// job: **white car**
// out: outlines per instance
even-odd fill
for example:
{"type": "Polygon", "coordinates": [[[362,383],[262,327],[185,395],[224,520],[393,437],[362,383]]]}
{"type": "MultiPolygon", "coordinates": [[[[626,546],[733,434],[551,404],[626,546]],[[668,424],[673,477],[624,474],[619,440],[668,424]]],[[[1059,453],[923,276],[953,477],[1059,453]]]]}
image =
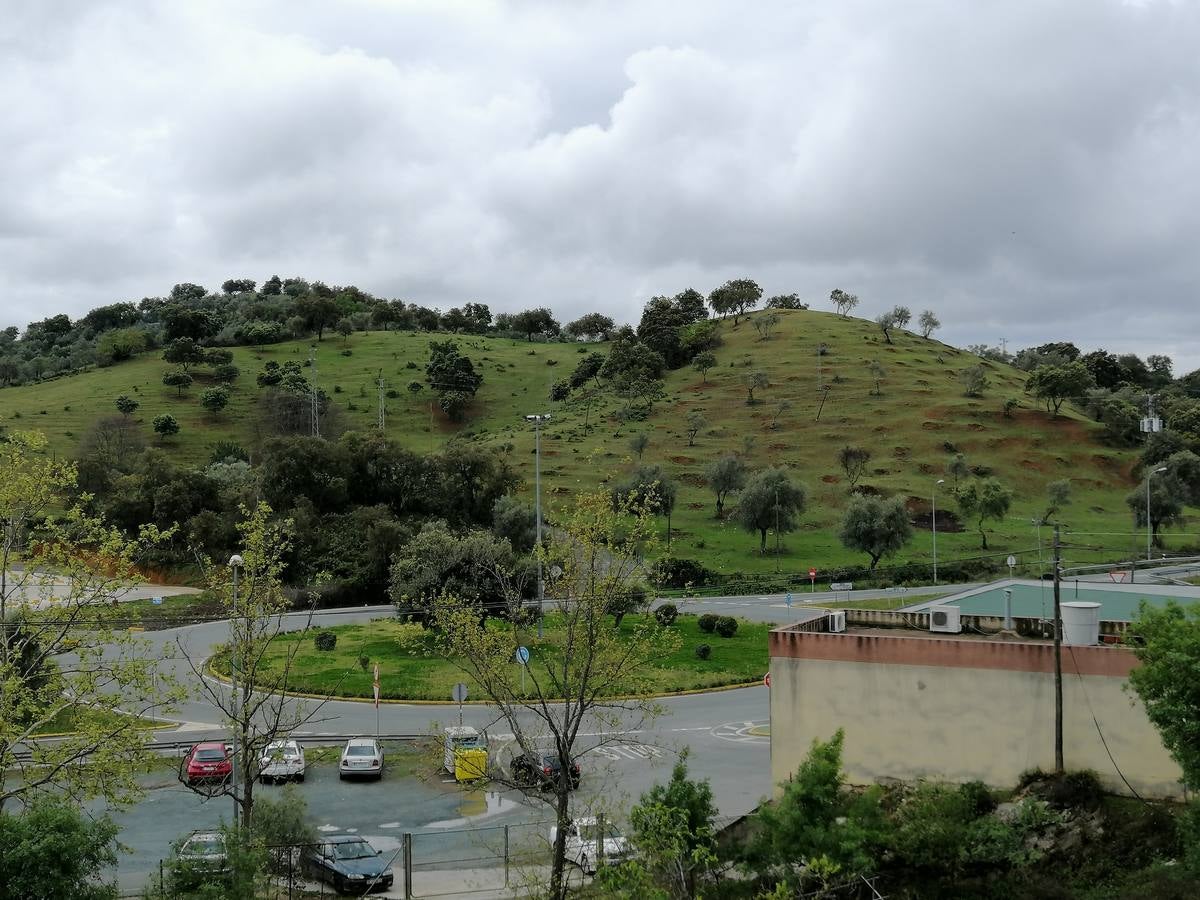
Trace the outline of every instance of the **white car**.
{"type": "Polygon", "coordinates": [[[305,777],[306,763],[303,750],[295,740],[276,740],[267,745],[260,760],[260,778],[264,783],[294,780],[302,783],[305,777]]]}
{"type": "Polygon", "coordinates": [[[383,773],[384,757],[382,748],[376,739],[367,737],[358,737],[348,740],[342,753],[339,765],[339,778],[343,780],[348,777],[369,776],[380,779],[383,773]]]}
{"type": "MultiPolygon", "coordinates": [[[[572,821],[567,827],[565,850],[566,860],[577,865],[587,874],[595,874],[597,868],[599,827],[596,817],[581,817],[572,821]]],[[[626,861],[632,857],[632,846],[626,837],[610,824],[605,823],[604,829],[603,852],[604,863],[615,864],[626,861]]],[[[551,827],[550,840],[552,844],[556,839],[558,827],[551,827]]]]}

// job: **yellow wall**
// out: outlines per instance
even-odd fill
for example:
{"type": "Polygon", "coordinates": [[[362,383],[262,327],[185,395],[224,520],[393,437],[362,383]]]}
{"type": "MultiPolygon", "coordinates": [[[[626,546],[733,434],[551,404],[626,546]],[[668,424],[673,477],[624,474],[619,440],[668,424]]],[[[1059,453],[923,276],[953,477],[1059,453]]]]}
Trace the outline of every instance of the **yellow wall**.
{"type": "MultiPolygon", "coordinates": [[[[1035,767],[1054,770],[1054,695],[1052,674],[1031,672],[772,657],[771,662],[771,761],[773,782],[777,784],[793,774],[815,738],[828,739],[839,727],[845,729],[844,766],[851,783],[867,783],[888,778],[907,780],[922,778],[960,782],[978,779],[997,787],[1013,786],[1022,771],[1035,767]]],[[[1071,675],[1064,676],[1064,754],[1067,770],[1091,768],[1115,792],[1129,793],[1105,750],[1092,717],[1093,710],[1115,762],[1139,795],[1181,798],[1180,769],[1168,755],[1137,697],[1123,689],[1125,678],[1071,675]]]]}

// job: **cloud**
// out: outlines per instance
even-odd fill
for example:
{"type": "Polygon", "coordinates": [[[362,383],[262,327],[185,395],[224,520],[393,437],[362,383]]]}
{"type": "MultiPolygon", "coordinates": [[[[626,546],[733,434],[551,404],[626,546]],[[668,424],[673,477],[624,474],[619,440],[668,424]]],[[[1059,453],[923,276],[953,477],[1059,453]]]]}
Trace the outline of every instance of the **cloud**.
{"type": "Polygon", "coordinates": [[[866,315],[898,303],[937,309],[949,340],[1024,345],[1061,337],[1120,350],[1172,353],[1182,369],[1200,366],[1192,297],[1199,275],[1200,182],[1192,152],[1200,135],[1200,10],[1190,4],[1032,0],[1004,4],[728,3],[342,2],[82,3],[56,8],[26,0],[0,28],[0,83],[7,85],[0,134],[7,153],[0,175],[0,314],[12,323],[167,291],[174,282],[298,274],[442,306],[478,298],[500,309],[546,303],[568,316],[596,307],[630,320],[647,297],[750,273],[771,292],[796,292],[820,305],[834,286],[860,293],[866,315]]]}

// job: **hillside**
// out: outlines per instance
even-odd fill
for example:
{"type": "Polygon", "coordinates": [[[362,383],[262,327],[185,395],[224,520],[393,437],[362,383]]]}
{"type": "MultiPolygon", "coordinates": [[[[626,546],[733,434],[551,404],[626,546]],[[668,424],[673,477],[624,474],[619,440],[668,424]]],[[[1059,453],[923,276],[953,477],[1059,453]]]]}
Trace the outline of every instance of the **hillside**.
{"type": "MultiPolygon", "coordinates": [[[[651,437],[643,461],[663,464],[681,483],[673,524],[673,550],[723,572],[824,569],[864,560],[840,548],[835,531],[849,491],[835,454],[846,443],[868,448],[873,456],[860,488],[908,497],[918,535],[898,561],[930,558],[929,495],[937,478],[947,478],[939,493],[939,559],[979,555],[979,538],[972,525],[950,535],[953,479],[945,471],[956,450],[966,454],[969,465],[985,467],[1017,492],[1011,514],[989,537],[992,554],[1037,548],[1031,519],[1043,510],[1046,483],[1070,477],[1075,497],[1063,519],[1082,536],[1068,554],[1068,564],[1122,556],[1140,545],[1123,498],[1130,489],[1134,452],[1103,446],[1097,427],[1067,407],[1053,420],[1022,392],[1026,373],[984,360],[991,385],[978,400],[964,397],[959,372],[982,361],[962,350],[900,331],[888,345],[873,322],[816,311],[784,311],[772,337],[763,341],[749,320],[724,322],[717,366],[705,378],[688,368],[667,375],[667,397],[646,421],[622,425],[592,409],[590,429],[584,429],[584,411],[546,400],[551,383],[567,377],[583,353],[605,345],[538,343],[465,335],[456,339],[486,378],[463,423],[455,425],[431,407],[429,390],[410,394],[407,384],[423,380],[429,333],[376,331],[326,339],[316,346],[318,380],[353,427],[375,427],[377,413],[376,375],[381,371],[394,397],[387,400],[387,434],[414,450],[431,451],[451,440],[473,440],[509,453],[533,493],[533,435],[521,416],[546,410],[555,417],[543,433],[543,494],[549,508],[634,466],[628,439],[639,430],[651,437]],[[781,558],[757,556],[757,539],[714,517],[714,502],[702,476],[706,465],[727,449],[747,453],[751,466],[787,465],[809,491],[802,529],[784,538],[781,558]],[[762,369],[771,383],[747,406],[743,375],[762,369]],[[709,424],[689,447],[684,422],[690,411],[701,410],[709,424]],[[869,365],[876,358],[886,370],[876,397],[869,365]],[[1009,418],[1002,413],[1007,398],[1021,400],[1009,418]],[[817,392],[818,358],[828,395],[817,392]],[[771,428],[780,400],[790,404],[771,428]]],[[[71,454],[95,417],[115,412],[113,399],[123,393],[137,398],[148,439],[153,416],[168,411],[179,419],[183,431],[161,446],[179,460],[203,464],[217,439],[232,439],[252,448],[259,437],[255,376],[267,361],[306,360],[309,341],[232,350],[240,371],[228,409],[213,416],[198,405],[204,376],[180,399],[159,380],[168,366],[154,353],[108,368],[0,392],[0,423],[10,428],[34,428],[47,432],[57,453],[71,454]]]]}

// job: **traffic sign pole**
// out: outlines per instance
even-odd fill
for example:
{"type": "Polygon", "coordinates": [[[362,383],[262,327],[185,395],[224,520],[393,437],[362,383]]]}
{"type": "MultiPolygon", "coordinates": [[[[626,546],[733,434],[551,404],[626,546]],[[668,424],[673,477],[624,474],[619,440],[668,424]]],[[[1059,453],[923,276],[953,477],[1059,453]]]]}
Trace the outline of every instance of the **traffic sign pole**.
{"type": "Polygon", "coordinates": [[[810,568],[808,573],[810,578],[810,592],[815,592],[815,579],[817,572],[815,568],[810,568]]]}

